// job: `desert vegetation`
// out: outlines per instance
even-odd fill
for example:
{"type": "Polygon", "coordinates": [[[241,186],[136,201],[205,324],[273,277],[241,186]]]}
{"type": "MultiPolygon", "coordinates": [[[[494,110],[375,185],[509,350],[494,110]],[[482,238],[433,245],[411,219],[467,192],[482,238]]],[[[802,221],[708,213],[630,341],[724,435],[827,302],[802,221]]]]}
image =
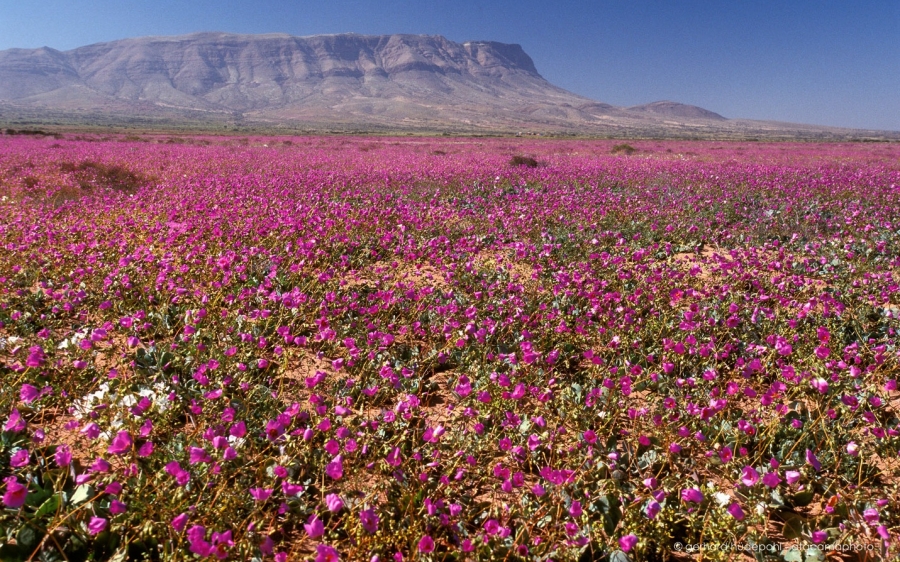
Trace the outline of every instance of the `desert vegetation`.
{"type": "Polygon", "coordinates": [[[6,134],[0,138],[0,554],[2,560],[667,560],[687,544],[721,545],[684,556],[713,560],[893,559],[898,553],[900,260],[900,147],[894,144],[790,144],[635,141],[628,159],[614,142],[489,139],[223,138],[81,139],[6,134]],[[512,157],[532,153],[540,167],[512,157]]]}

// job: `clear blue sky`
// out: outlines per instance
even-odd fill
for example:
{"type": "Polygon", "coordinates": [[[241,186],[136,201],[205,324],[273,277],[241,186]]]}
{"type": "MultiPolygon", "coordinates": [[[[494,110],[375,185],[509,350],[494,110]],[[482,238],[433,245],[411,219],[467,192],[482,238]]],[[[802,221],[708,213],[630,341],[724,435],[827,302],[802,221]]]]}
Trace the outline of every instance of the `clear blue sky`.
{"type": "Polygon", "coordinates": [[[365,34],[415,33],[439,34],[456,41],[482,39],[521,44],[546,79],[576,93],[616,105],[632,105],[665,99],[697,105],[729,116],[854,127],[900,130],[900,0],[718,0],[545,1],[531,0],[335,0],[325,1],[279,0],[240,1],[227,0],[0,0],[0,48],[47,46],[64,50],[87,44],[134,36],[183,34],[198,31],[221,31],[247,33],[282,32],[298,35],[349,32],[365,34]]]}

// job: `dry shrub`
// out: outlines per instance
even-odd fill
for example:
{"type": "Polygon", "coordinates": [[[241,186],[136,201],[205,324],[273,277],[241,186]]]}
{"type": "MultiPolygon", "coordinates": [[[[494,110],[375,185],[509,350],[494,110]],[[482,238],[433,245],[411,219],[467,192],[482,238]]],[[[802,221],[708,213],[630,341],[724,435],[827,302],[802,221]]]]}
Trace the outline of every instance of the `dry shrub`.
{"type": "Polygon", "coordinates": [[[538,162],[534,158],[520,155],[516,155],[511,158],[510,163],[509,161],[510,166],[522,166],[532,168],[538,167],[538,162]]]}

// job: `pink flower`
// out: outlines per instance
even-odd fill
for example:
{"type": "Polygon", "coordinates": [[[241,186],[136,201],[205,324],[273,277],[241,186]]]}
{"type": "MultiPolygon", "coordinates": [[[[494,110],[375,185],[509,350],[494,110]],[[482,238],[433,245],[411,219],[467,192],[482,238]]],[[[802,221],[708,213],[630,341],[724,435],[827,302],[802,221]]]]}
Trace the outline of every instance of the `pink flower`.
{"type": "Polygon", "coordinates": [[[25,502],[28,492],[27,487],[18,482],[15,476],[10,476],[5,479],[6,487],[6,491],[2,498],[3,503],[6,507],[15,509],[21,507],[25,502]]]}
{"type": "Polygon", "coordinates": [[[304,528],[309,537],[314,539],[319,537],[324,534],[324,526],[321,520],[314,514],[309,517],[309,518],[306,524],[304,524],[304,528]]]}
{"type": "Polygon", "coordinates": [[[186,513],[182,513],[171,520],[171,524],[172,528],[178,532],[183,531],[185,527],[188,520],[188,516],[186,513]]]}
{"type": "Polygon", "coordinates": [[[250,493],[254,500],[262,502],[266,501],[273,493],[273,489],[269,488],[266,489],[262,488],[250,488],[250,493]]]}
{"type": "Polygon", "coordinates": [[[340,562],[340,557],[338,551],[330,545],[320,544],[317,547],[317,555],[314,562],[340,562]]]}
{"type": "Polygon", "coordinates": [[[17,409],[13,409],[11,413],[9,418],[4,426],[4,430],[15,433],[20,432],[24,430],[26,426],[25,420],[21,416],[17,409]]]}
{"type": "Polygon", "coordinates": [[[20,449],[15,453],[11,456],[10,463],[10,467],[18,468],[23,467],[29,464],[30,454],[28,450],[24,449],[20,449]]]}
{"type": "Polygon", "coordinates": [[[789,485],[793,485],[797,483],[801,476],[801,472],[789,470],[785,472],[785,476],[786,480],[789,485]]]}
{"type": "Polygon", "coordinates": [[[25,383],[21,385],[20,394],[20,398],[22,402],[29,404],[40,396],[40,392],[38,388],[29,384],[25,383]]]}
{"type": "Polygon", "coordinates": [[[821,464],[814,454],[811,450],[807,449],[805,453],[806,460],[817,472],[821,470],[821,464]]]}
{"type": "Polygon", "coordinates": [[[818,530],[811,533],[811,539],[813,543],[818,544],[824,542],[828,537],[827,531],[818,530]]]}
{"type": "Polygon", "coordinates": [[[365,531],[371,534],[377,533],[378,528],[379,518],[375,511],[371,509],[360,511],[360,521],[365,531]]]}
{"type": "Polygon", "coordinates": [[[96,423],[90,422],[81,430],[81,433],[85,435],[91,439],[96,439],[100,434],[100,428],[96,423]]]}
{"type": "Polygon", "coordinates": [[[581,502],[576,500],[572,502],[571,507],[570,505],[569,513],[571,516],[576,518],[581,516],[583,512],[581,502]]]}
{"type": "Polygon", "coordinates": [[[744,512],[741,507],[738,503],[734,502],[729,505],[727,509],[728,513],[734,518],[739,521],[743,520],[745,516],[744,512]]]}
{"type": "Polygon", "coordinates": [[[759,476],[757,472],[753,467],[749,466],[745,466],[742,471],[741,482],[746,486],[751,487],[755,485],[759,480],[759,476]]]}
{"type": "Polygon", "coordinates": [[[689,488],[681,490],[681,497],[683,501],[700,504],[705,500],[704,496],[700,490],[696,488],[689,488]]]}
{"type": "Polygon", "coordinates": [[[202,557],[207,557],[213,553],[213,547],[205,538],[206,531],[205,527],[198,525],[194,525],[186,532],[189,544],[189,550],[194,553],[202,557]]]}
{"type": "Polygon", "coordinates": [[[334,460],[326,465],[325,472],[329,477],[335,480],[339,480],[343,475],[343,470],[342,459],[339,454],[334,460]]]}
{"type": "Polygon", "coordinates": [[[247,432],[246,425],[244,421],[240,421],[234,424],[233,424],[229,431],[230,435],[237,438],[241,438],[245,436],[247,432]]]}
{"type": "Polygon", "coordinates": [[[338,494],[328,494],[325,499],[326,506],[330,512],[335,513],[340,511],[344,507],[344,503],[338,494]]]}
{"type": "Polygon", "coordinates": [[[130,435],[127,431],[120,431],[113,439],[108,449],[109,454],[121,455],[130,451],[132,447],[133,443],[132,437],[130,435]]]}
{"type": "Polygon", "coordinates": [[[625,552],[630,552],[638,542],[638,538],[633,534],[629,534],[622,537],[618,541],[621,549],[625,552]]]}
{"type": "Polygon", "coordinates": [[[104,518],[94,516],[90,520],[88,524],[88,531],[90,535],[96,535],[102,532],[107,528],[108,520],[104,518]]]}
{"type": "Polygon", "coordinates": [[[213,460],[209,455],[204,449],[196,447],[189,447],[189,460],[190,464],[207,463],[211,462],[213,460]]]}
{"type": "Polygon", "coordinates": [[[115,515],[123,513],[127,511],[127,505],[120,501],[116,499],[111,501],[109,508],[111,514],[115,515]]]}
{"type": "Polygon", "coordinates": [[[873,508],[867,508],[863,513],[863,517],[866,522],[871,525],[875,525],[879,522],[880,516],[878,510],[873,508]]]}
{"type": "Polygon", "coordinates": [[[648,519],[653,519],[661,512],[661,507],[659,503],[655,500],[651,499],[647,506],[645,510],[645,514],[648,519]]]}
{"type": "Polygon", "coordinates": [[[61,467],[68,466],[72,459],[72,455],[68,446],[66,445],[60,445],[56,450],[54,454],[54,458],[57,465],[61,467]]]}
{"type": "Polygon", "coordinates": [[[385,460],[390,465],[395,467],[399,466],[402,462],[402,460],[399,447],[394,447],[388,454],[385,460]]]}
{"type": "Polygon", "coordinates": [[[773,472],[768,472],[762,477],[763,484],[770,488],[776,488],[780,484],[781,480],[777,473],[773,472]]]}
{"type": "Polygon", "coordinates": [[[420,540],[418,544],[418,550],[423,553],[426,554],[430,553],[434,551],[435,545],[434,540],[428,535],[424,535],[420,540]]]}

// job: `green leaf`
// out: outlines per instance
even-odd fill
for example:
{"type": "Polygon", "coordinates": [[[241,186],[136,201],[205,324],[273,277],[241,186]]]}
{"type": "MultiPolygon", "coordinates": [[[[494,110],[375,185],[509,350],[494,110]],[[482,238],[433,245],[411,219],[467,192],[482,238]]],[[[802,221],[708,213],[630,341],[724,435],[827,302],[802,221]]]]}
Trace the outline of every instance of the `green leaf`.
{"type": "Polygon", "coordinates": [[[61,493],[57,493],[49,497],[40,507],[34,515],[34,519],[39,519],[56,513],[62,501],[61,493]]]}
{"type": "Polygon", "coordinates": [[[45,500],[51,496],[53,492],[51,488],[37,488],[36,492],[29,493],[26,500],[26,504],[30,506],[38,506],[42,504],[45,500]]]}
{"type": "Polygon", "coordinates": [[[785,538],[789,540],[801,538],[805,520],[802,516],[792,513],[784,513],[781,514],[785,521],[782,532],[785,538]]]}
{"type": "Polygon", "coordinates": [[[518,427],[520,433],[524,435],[528,433],[531,428],[532,424],[531,420],[526,419],[520,424],[519,429],[518,427]]]}
{"type": "Polygon", "coordinates": [[[810,490],[805,491],[789,496],[788,503],[793,507],[803,507],[809,505],[814,497],[814,491],[810,490]]]}
{"type": "Polygon", "coordinates": [[[801,551],[796,547],[791,547],[790,549],[782,553],[782,558],[787,562],[803,562],[803,555],[801,551]]]}
{"type": "Polygon", "coordinates": [[[811,547],[806,550],[805,554],[805,558],[806,562],[824,562],[825,558],[824,551],[814,547],[811,547]]]}
{"type": "Polygon", "coordinates": [[[21,549],[16,545],[6,543],[7,544],[0,545],[0,560],[11,562],[17,562],[24,561],[26,557],[29,553],[23,553],[21,549]]]}
{"type": "Polygon", "coordinates": [[[35,548],[41,538],[37,530],[30,526],[26,525],[20,529],[16,536],[17,545],[27,550],[31,550],[35,548]]]}
{"type": "Polygon", "coordinates": [[[94,495],[94,493],[90,485],[84,484],[77,487],[70,499],[70,505],[74,506],[84,502],[94,495]]]}

